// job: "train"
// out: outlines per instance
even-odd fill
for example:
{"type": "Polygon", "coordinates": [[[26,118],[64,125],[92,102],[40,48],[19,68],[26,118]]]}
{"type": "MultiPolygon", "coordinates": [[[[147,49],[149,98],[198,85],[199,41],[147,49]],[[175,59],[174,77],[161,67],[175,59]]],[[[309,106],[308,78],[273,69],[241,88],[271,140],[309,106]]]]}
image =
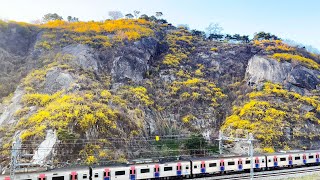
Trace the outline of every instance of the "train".
{"type": "MultiPolygon", "coordinates": [[[[15,176],[15,180],[138,180],[161,179],[189,179],[206,175],[222,175],[227,173],[243,171],[249,171],[252,165],[255,171],[259,171],[270,170],[280,168],[292,168],[298,166],[319,165],[319,158],[320,150],[310,150],[306,151],[301,151],[266,154],[254,154],[252,158],[254,164],[251,164],[251,156],[221,156],[211,157],[189,158],[180,157],[174,160],[168,161],[147,162],[141,163],[134,163],[123,165],[116,165],[93,167],[81,167],[73,169],[63,169],[53,170],[41,173],[22,174],[18,174],[15,176]]],[[[5,177],[4,180],[10,180],[10,177],[5,177]]]]}

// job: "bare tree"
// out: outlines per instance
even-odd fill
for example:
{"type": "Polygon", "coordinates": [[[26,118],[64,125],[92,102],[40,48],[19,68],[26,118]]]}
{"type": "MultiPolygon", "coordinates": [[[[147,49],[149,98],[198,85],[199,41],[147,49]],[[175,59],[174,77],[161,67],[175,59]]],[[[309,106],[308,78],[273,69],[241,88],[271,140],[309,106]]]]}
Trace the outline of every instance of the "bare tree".
{"type": "Polygon", "coordinates": [[[123,13],[122,15],[121,11],[109,11],[108,14],[113,20],[119,19],[123,17],[123,13]]]}
{"type": "Polygon", "coordinates": [[[140,11],[136,10],[134,11],[134,15],[137,19],[138,17],[138,16],[140,13],[140,11]]]}
{"type": "Polygon", "coordinates": [[[223,29],[218,23],[210,23],[208,27],[206,29],[208,35],[213,34],[222,34],[220,33],[224,30],[223,29]]]}
{"type": "Polygon", "coordinates": [[[38,24],[38,25],[43,23],[41,19],[35,19],[37,20],[32,20],[31,23],[34,24],[38,24]]]}

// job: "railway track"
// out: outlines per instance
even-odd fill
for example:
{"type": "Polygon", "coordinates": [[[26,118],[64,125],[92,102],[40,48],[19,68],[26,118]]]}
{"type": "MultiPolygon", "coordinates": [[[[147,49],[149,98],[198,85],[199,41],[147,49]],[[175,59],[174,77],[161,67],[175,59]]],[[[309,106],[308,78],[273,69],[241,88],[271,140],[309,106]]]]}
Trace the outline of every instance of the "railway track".
{"type": "MultiPolygon", "coordinates": [[[[318,166],[313,166],[311,167],[299,167],[291,169],[284,169],[268,171],[259,172],[255,172],[254,175],[254,179],[259,179],[257,180],[266,179],[276,179],[289,177],[296,177],[295,175],[301,174],[305,174],[308,175],[316,172],[320,172],[320,167],[318,166]]],[[[247,173],[242,173],[240,174],[238,173],[226,175],[221,175],[208,177],[194,178],[197,180],[222,180],[220,179],[227,180],[243,180],[250,179],[250,174],[249,172],[247,173]]]]}

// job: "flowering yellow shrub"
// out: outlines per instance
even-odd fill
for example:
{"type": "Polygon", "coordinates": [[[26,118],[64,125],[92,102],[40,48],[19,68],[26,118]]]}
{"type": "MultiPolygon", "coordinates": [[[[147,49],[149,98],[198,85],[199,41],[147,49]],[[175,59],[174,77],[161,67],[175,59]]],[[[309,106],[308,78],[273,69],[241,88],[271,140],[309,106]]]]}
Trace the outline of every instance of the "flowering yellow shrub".
{"type": "Polygon", "coordinates": [[[276,53],[272,55],[272,57],[280,61],[281,60],[290,61],[294,60],[300,62],[308,67],[315,69],[319,69],[320,67],[320,65],[316,62],[313,60],[299,55],[295,55],[286,53],[276,53]]]}
{"type": "Polygon", "coordinates": [[[214,47],[210,49],[210,51],[217,52],[218,50],[218,48],[214,47]]]}
{"type": "Polygon", "coordinates": [[[166,39],[169,45],[169,52],[165,57],[163,61],[163,64],[173,67],[177,67],[180,63],[188,58],[188,56],[193,49],[193,43],[194,39],[192,35],[186,31],[182,29],[183,30],[176,31],[171,33],[167,35],[166,39]]]}
{"type": "Polygon", "coordinates": [[[182,118],[182,122],[184,123],[188,123],[192,120],[195,119],[195,116],[191,114],[189,114],[183,117],[182,118]]]}
{"type": "Polygon", "coordinates": [[[295,48],[288,45],[284,43],[280,40],[254,40],[253,44],[254,46],[258,46],[265,49],[267,51],[285,52],[293,52],[297,50],[295,48]]]}
{"type": "Polygon", "coordinates": [[[263,147],[263,151],[267,153],[274,153],[275,151],[273,147],[265,147],[264,149],[263,147]]]}
{"type": "Polygon", "coordinates": [[[163,62],[166,65],[174,66],[175,67],[179,65],[181,61],[187,58],[188,56],[186,54],[180,53],[176,53],[174,54],[167,54],[164,59],[163,62]]]}
{"type": "Polygon", "coordinates": [[[110,92],[111,91],[106,90],[102,90],[100,94],[101,97],[105,99],[110,99],[112,95],[110,92]]]}
{"type": "Polygon", "coordinates": [[[26,94],[24,97],[23,95],[22,102],[30,106],[44,106],[48,104],[51,100],[51,96],[48,94],[26,94]]]}
{"type": "Polygon", "coordinates": [[[31,137],[35,136],[39,138],[43,137],[45,136],[44,131],[46,128],[46,126],[44,125],[37,125],[35,126],[30,129],[23,131],[21,135],[20,136],[21,140],[23,141],[31,137]]]}
{"type": "Polygon", "coordinates": [[[148,105],[152,105],[154,103],[150,98],[147,93],[147,89],[145,87],[139,86],[137,87],[131,87],[130,86],[129,91],[133,96],[133,97],[138,99],[139,101],[148,106],[148,105]]]}
{"type": "Polygon", "coordinates": [[[46,41],[41,41],[37,42],[38,43],[34,46],[37,48],[41,48],[45,50],[51,50],[52,48],[52,44],[51,44],[46,41]]]}
{"type": "Polygon", "coordinates": [[[222,93],[221,89],[217,87],[216,86],[213,82],[210,82],[206,80],[198,78],[193,78],[191,79],[187,79],[184,81],[174,81],[171,85],[170,90],[171,88],[171,93],[172,95],[176,95],[180,94],[179,96],[184,100],[188,100],[188,97],[191,97],[193,101],[194,100],[202,100],[211,101],[211,105],[215,107],[215,106],[219,105],[217,103],[217,99],[221,99],[225,97],[226,97],[226,95],[222,93]]]}
{"type": "MultiPolygon", "coordinates": [[[[45,77],[48,70],[34,70],[34,71],[30,73],[25,77],[23,81],[23,85],[26,87],[29,87],[31,91],[33,90],[32,87],[34,87],[36,85],[41,84],[39,83],[45,80],[45,77]]],[[[30,92],[29,90],[28,92],[30,92]]]]}
{"type": "MultiPolygon", "coordinates": [[[[98,101],[101,97],[97,97],[91,93],[79,94],[66,94],[64,95],[60,92],[51,95],[47,94],[27,94],[23,99],[24,103],[30,106],[39,106],[37,112],[32,115],[27,119],[21,119],[17,127],[22,127],[26,130],[22,136],[25,139],[29,138],[37,134],[42,133],[46,128],[59,129],[64,129],[68,127],[70,123],[75,124],[82,130],[85,131],[89,128],[99,125],[104,128],[100,129],[104,133],[108,133],[107,129],[116,128],[116,121],[118,117],[118,112],[107,105],[98,101]]],[[[110,97],[110,94],[104,91],[98,94],[103,94],[103,98],[110,97]]]]}
{"type": "Polygon", "coordinates": [[[140,19],[139,20],[131,19],[120,19],[118,20],[107,20],[104,22],[96,22],[92,21],[86,22],[68,22],[61,20],[50,21],[43,25],[42,26],[43,28],[60,29],[78,33],[88,33],[92,32],[97,33],[112,33],[116,34],[118,32],[124,32],[128,40],[136,40],[142,37],[148,36],[152,36],[153,34],[153,30],[148,27],[153,23],[140,19]]]}
{"type": "MultiPolygon", "coordinates": [[[[270,148],[274,146],[285,147],[286,144],[284,144],[279,140],[284,137],[283,128],[288,126],[288,122],[295,122],[296,128],[304,125],[300,123],[304,120],[309,120],[318,123],[318,119],[316,117],[316,113],[312,112],[306,112],[299,107],[304,104],[313,106],[316,111],[320,106],[320,98],[316,96],[303,96],[297,93],[285,90],[280,84],[274,84],[266,81],[261,91],[254,91],[246,95],[251,99],[239,107],[234,107],[231,115],[227,117],[225,122],[222,128],[223,130],[231,127],[232,130],[241,129],[245,129],[254,134],[256,138],[260,141],[263,147],[270,148]],[[268,99],[268,102],[265,100],[268,99]]],[[[302,134],[294,133],[294,137],[303,136],[306,136],[302,134]]],[[[270,149],[266,149],[271,151],[270,149]]]]}

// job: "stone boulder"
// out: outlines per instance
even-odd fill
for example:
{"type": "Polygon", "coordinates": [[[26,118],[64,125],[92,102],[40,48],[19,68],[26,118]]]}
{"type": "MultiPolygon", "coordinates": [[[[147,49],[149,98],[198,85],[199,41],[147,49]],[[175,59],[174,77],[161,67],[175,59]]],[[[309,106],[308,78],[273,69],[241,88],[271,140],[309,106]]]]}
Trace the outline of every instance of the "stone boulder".
{"type": "Polygon", "coordinates": [[[90,69],[96,71],[98,70],[98,64],[96,56],[95,58],[95,53],[93,49],[86,45],[81,44],[77,44],[75,45],[71,45],[67,46],[62,49],[62,54],[65,54],[73,56],[72,59],[74,65],[79,66],[84,69],[90,69]]]}
{"type": "Polygon", "coordinates": [[[75,80],[74,79],[69,73],[64,72],[59,68],[55,68],[52,70],[47,72],[46,77],[43,93],[47,93],[49,94],[54,93],[61,90],[67,90],[75,80]]]}
{"type": "Polygon", "coordinates": [[[319,71],[312,70],[302,66],[297,66],[290,72],[288,78],[288,82],[292,84],[301,88],[305,88],[309,90],[315,89],[318,87],[316,86],[320,84],[319,73],[319,71]]]}
{"type": "Polygon", "coordinates": [[[248,82],[249,85],[259,85],[259,84],[264,82],[265,81],[270,81],[276,83],[283,83],[286,78],[290,68],[290,64],[283,64],[275,60],[271,59],[269,59],[259,56],[255,55],[257,56],[254,56],[249,60],[248,65],[246,71],[246,78],[248,82]]]}
{"type": "Polygon", "coordinates": [[[293,67],[291,63],[287,62],[280,62],[276,60],[261,56],[256,55],[249,60],[248,65],[246,71],[246,79],[249,85],[257,85],[257,86],[261,85],[266,81],[270,81],[274,83],[280,83],[290,90],[303,94],[308,90],[313,90],[318,88],[320,83],[320,72],[316,70],[309,69],[305,67],[300,65],[293,67]]]}

